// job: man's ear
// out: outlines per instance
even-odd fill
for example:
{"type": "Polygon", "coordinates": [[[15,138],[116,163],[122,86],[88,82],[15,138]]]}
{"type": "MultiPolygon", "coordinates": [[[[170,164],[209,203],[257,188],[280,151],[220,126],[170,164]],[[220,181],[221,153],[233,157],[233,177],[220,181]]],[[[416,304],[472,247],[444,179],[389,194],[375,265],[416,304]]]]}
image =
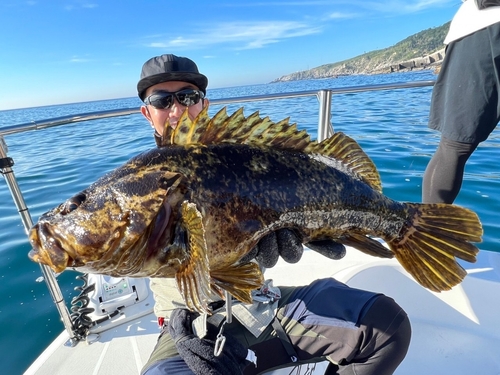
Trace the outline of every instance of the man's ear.
{"type": "Polygon", "coordinates": [[[203,98],[205,99],[201,99],[203,100],[203,104],[202,108],[208,108],[210,104],[209,99],[207,98],[203,98]]]}
{"type": "Polygon", "coordinates": [[[149,110],[147,107],[148,106],[143,105],[140,109],[142,114],[148,121],[152,127],[154,127],[152,118],[151,117],[149,110]]]}

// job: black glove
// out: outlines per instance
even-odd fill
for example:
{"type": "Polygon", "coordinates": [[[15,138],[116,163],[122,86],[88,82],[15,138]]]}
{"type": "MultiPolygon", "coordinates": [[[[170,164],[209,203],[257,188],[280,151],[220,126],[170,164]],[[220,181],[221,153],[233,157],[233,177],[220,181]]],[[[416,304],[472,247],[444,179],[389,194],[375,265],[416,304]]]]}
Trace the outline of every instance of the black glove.
{"type": "Polygon", "coordinates": [[[248,350],[234,338],[226,333],[223,333],[226,340],[222,352],[219,356],[215,356],[214,352],[215,342],[215,338],[218,332],[218,328],[208,323],[208,333],[206,338],[201,339],[194,334],[192,328],[192,321],[199,315],[186,309],[177,308],[171,314],[168,326],[169,332],[175,343],[176,348],[179,354],[195,375],[212,375],[243,374],[243,370],[250,362],[246,360],[248,354],[248,350]]]}
{"type": "Polygon", "coordinates": [[[343,258],[345,256],[346,252],[345,246],[341,243],[331,240],[321,240],[317,241],[312,241],[304,244],[309,248],[323,255],[324,256],[334,260],[338,260],[343,258]]]}
{"type": "MultiPolygon", "coordinates": [[[[294,230],[285,228],[269,234],[261,239],[257,245],[240,261],[246,262],[255,258],[260,265],[266,268],[271,268],[275,266],[280,256],[288,263],[296,263],[301,259],[303,252],[303,248],[301,239],[294,230]]],[[[304,245],[331,259],[337,260],[343,258],[346,252],[344,245],[332,240],[311,241],[304,245]]]]}

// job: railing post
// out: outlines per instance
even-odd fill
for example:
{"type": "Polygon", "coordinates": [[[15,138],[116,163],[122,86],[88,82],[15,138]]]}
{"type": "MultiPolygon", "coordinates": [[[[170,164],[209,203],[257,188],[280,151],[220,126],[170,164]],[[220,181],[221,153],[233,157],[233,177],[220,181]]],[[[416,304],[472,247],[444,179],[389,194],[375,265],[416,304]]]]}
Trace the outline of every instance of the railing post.
{"type": "MultiPolygon", "coordinates": [[[[2,161],[0,170],[7,184],[24,226],[25,232],[27,235],[33,224],[32,220],[22,194],[18,185],[12,169],[13,161],[7,157],[7,146],[2,136],[0,136],[0,161],[2,161]]],[[[75,345],[78,341],[75,337],[74,329],[70,314],[67,308],[61,291],[53,272],[48,266],[40,264],[41,270],[53,300],[58,310],[66,330],[70,338],[71,345],[75,345]]]]}
{"type": "Polygon", "coordinates": [[[320,108],[319,109],[318,129],[318,133],[317,140],[321,141],[333,135],[333,128],[330,121],[331,115],[331,108],[332,92],[329,90],[320,90],[317,94],[318,99],[320,108]]]}

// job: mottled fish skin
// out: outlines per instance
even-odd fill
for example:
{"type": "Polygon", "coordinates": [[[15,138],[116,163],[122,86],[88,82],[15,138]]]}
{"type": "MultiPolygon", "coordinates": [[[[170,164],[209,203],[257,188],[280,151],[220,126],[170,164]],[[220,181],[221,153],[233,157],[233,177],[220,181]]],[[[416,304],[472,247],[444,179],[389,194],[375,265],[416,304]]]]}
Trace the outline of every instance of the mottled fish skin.
{"type": "Polygon", "coordinates": [[[251,290],[262,283],[262,275],[256,265],[237,263],[267,234],[280,228],[293,228],[305,242],[332,239],[375,256],[396,257],[418,282],[430,289],[437,291],[449,289],[463,279],[465,272],[456,262],[455,256],[473,262],[478,249],[469,242],[480,242],[483,228],[473,211],[450,205],[427,205],[397,202],[383,195],[375,167],[353,140],[340,133],[321,143],[311,142],[305,132],[299,132],[286,122],[275,124],[254,115],[244,118],[241,111],[229,118],[219,112],[211,122],[223,123],[216,130],[205,113],[193,125],[185,115],[174,132],[167,126],[165,146],[142,153],[57,208],[43,215],[29,233],[33,249],[29,256],[34,260],[49,265],[58,273],[68,267],[80,267],[87,271],[115,276],[146,277],[175,277],[188,306],[203,312],[214,291],[220,295],[226,290],[247,303],[251,290]],[[368,236],[380,237],[389,244],[389,250],[368,236]]]}

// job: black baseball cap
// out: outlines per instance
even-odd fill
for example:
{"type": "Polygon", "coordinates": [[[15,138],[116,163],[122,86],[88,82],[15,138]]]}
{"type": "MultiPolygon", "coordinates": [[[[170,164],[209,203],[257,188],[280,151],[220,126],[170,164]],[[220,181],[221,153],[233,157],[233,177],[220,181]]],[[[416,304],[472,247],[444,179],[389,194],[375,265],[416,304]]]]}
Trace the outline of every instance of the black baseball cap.
{"type": "Polygon", "coordinates": [[[142,68],[140,79],[137,85],[138,96],[143,100],[145,91],[150,87],[159,83],[171,81],[181,81],[190,83],[196,85],[205,95],[208,82],[208,78],[204,75],[199,73],[197,66],[193,61],[185,57],[181,57],[171,54],[165,54],[163,55],[154,57],[145,62],[142,68]]]}

